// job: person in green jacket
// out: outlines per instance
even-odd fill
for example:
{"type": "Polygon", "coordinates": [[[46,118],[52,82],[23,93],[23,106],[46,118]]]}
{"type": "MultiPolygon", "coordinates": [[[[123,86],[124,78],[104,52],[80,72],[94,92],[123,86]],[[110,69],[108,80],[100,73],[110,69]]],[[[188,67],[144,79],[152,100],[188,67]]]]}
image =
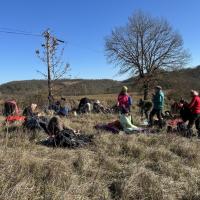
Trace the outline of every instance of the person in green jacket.
{"type": "Polygon", "coordinates": [[[164,105],[164,94],[162,90],[162,87],[160,86],[156,86],[155,89],[155,94],[153,94],[153,99],[152,97],[153,104],[153,108],[150,114],[149,125],[150,126],[154,125],[153,124],[153,119],[154,115],[157,115],[157,117],[159,121],[159,127],[162,128],[162,112],[164,105]]]}

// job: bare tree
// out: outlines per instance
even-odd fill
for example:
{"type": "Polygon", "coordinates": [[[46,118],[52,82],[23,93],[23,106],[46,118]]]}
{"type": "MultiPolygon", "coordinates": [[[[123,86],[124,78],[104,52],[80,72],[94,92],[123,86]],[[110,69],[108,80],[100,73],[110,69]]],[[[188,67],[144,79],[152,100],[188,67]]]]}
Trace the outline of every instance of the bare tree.
{"type": "Polygon", "coordinates": [[[152,81],[156,73],[161,70],[173,70],[182,67],[187,63],[190,56],[187,51],[183,47],[183,41],[181,36],[178,32],[174,31],[167,21],[163,19],[153,17],[138,10],[132,17],[130,17],[127,25],[123,27],[119,27],[114,29],[109,37],[106,38],[106,54],[108,58],[109,62],[114,63],[120,67],[119,73],[122,74],[129,72],[133,76],[137,76],[141,79],[143,83],[144,95],[144,99],[148,99],[149,85],[151,81],[152,81]]]}
{"type": "Polygon", "coordinates": [[[42,55],[41,55],[39,50],[36,50],[36,53],[39,58],[46,64],[47,68],[47,73],[44,73],[40,71],[37,72],[41,73],[48,81],[48,94],[49,104],[53,103],[52,102],[53,96],[58,88],[56,90],[55,86],[55,82],[59,80],[60,79],[64,78],[66,74],[69,70],[69,64],[64,63],[62,59],[64,51],[64,47],[60,47],[61,43],[64,43],[64,41],[58,39],[54,36],[52,36],[49,30],[48,30],[43,33],[43,34],[45,41],[45,43],[41,45],[43,49],[42,55]]]}

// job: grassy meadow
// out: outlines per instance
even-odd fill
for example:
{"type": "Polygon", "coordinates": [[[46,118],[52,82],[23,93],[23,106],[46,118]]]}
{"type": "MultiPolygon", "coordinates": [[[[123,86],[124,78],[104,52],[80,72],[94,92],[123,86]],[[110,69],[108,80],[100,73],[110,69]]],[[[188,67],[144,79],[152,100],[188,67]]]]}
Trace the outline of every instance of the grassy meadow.
{"type": "MultiPolygon", "coordinates": [[[[105,131],[100,131],[93,128],[97,123],[107,123],[117,119],[118,115],[90,114],[76,116],[70,116],[64,119],[65,124],[75,129],[80,129],[85,134],[90,134],[94,135],[93,144],[87,146],[83,148],[73,149],[50,148],[36,144],[37,141],[47,137],[44,132],[39,132],[35,135],[29,132],[23,132],[20,128],[13,132],[5,129],[1,129],[0,138],[0,200],[7,200],[163,200],[196,200],[200,199],[200,141],[195,138],[189,139],[173,134],[167,134],[164,130],[156,134],[141,134],[127,135],[123,134],[115,135],[105,131]]],[[[94,96],[107,104],[114,102],[114,95],[105,95],[103,96],[94,96]]],[[[133,113],[135,124],[139,124],[140,120],[137,116],[137,108],[134,106],[133,113]]],[[[0,121],[4,120],[1,116],[0,121]]],[[[75,98],[71,97],[71,101],[75,98]]]]}

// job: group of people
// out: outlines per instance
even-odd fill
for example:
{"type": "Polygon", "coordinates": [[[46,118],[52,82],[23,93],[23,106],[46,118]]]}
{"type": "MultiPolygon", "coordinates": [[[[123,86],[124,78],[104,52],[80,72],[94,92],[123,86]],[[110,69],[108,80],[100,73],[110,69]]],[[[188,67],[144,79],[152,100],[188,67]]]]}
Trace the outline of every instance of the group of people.
{"type": "Polygon", "coordinates": [[[191,90],[190,95],[191,93],[191,98],[192,98],[190,103],[188,103],[185,101],[181,99],[178,105],[179,105],[180,115],[184,123],[187,123],[188,135],[189,137],[193,135],[193,129],[194,123],[197,130],[198,137],[200,137],[200,99],[199,94],[197,91],[193,90],[191,90]]]}
{"type": "MultiPolygon", "coordinates": [[[[164,105],[164,101],[165,97],[161,86],[156,86],[154,94],[152,94],[152,99],[147,101],[140,99],[138,106],[141,108],[140,114],[142,117],[144,112],[148,123],[146,124],[148,128],[154,126],[154,121],[155,123],[154,116],[156,115],[159,128],[162,129],[163,127],[163,120],[164,116],[163,113],[164,105]]],[[[177,111],[177,108],[184,123],[187,124],[187,128],[192,135],[192,130],[194,123],[198,132],[198,136],[200,137],[200,99],[199,94],[196,90],[191,90],[191,95],[192,99],[190,103],[188,103],[181,99],[180,102],[175,105],[177,111]]],[[[123,86],[118,96],[117,100],[117,104],[116,106],[119,113],[119,121],[120,125],[125,132],[128,133],[140,132],[145,130],[145,128],[139,127],[134,125],[133,120],[131,113],[131,109],[133,102],[132,98],[128,93],[128,88],[125,86],[123,86]]],[[[90,112],[93,108],[97,113],[101,112],[105,113],[106,111],[105,107],[98,101],[92,101],[87,98],[82,98],[76,110],[79,113],[83,113],[90,112]]],[[[54,113],[54,115],[61,116],[65,116],[69,114],[69,109],[66,105],[66,99],[62,97],[60,100],[53,103],[48,107],[48,110],[52,110],[54,113]]],[[[19,109],[17,105],[15,100],[5,101],[4,110],[4,116],[16,115],[20,114],[19,113],[19,109]]],[[[37,111],[37,104],[32,103],[31,105],[25,108],[23,112],[23,116],[34,119],[39,117],[39,113],[37,111]]]]}
{"type": "MultiPolygon", "coordinates": [[[[156,114],[158,123],[158,125],[160,129],[162,129],[165,123],[164,122],[165,115],[163,114],[164,108],[164,104],[165,96],[161,86],[157,86],[156,85],[154,94],[152,94],[152,99],[147,101],[140,99],[138,106],[139,106],[141,110],[140,111],[142,117],[145,112],[145,116],[148,122],[147,125],[149,127],[153,127],[154,125],[154,117],[156,114]]],[[[191,98],[192,98],[190,103],[188,103],[182,99],[180,101],[177,105],[180,117],[181,117],[182,121],[187,128],[188,132],[190,137],[193,133],[193,129],[194,123],[197,129],[198,137],[200,137],[200,99],[199,94],[196,90],[191,90],[190,95],[191,93],[191,98]]],[[[128,87],[124,86],[118,97],[118,106],[120,111],[120,115],[119,120],[125,132],[130,133],[136,131],[140,131],[145,129],[133,125],[133,122],[132,117],[130,113],[131,109],[132,101],[131,97],[128,94],[128,87]]]]}

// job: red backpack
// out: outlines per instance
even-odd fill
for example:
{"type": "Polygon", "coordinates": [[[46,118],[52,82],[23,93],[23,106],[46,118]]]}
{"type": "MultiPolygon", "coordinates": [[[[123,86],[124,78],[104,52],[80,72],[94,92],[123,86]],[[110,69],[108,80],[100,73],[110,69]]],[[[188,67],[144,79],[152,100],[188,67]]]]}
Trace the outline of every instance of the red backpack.
{"type": "Polygon", "coordinates": [[[126,109],[129,105],[129,96],[126,94],[122,94],[118,96],[118,106],[121,107],[126,107],[126,109]]]}

